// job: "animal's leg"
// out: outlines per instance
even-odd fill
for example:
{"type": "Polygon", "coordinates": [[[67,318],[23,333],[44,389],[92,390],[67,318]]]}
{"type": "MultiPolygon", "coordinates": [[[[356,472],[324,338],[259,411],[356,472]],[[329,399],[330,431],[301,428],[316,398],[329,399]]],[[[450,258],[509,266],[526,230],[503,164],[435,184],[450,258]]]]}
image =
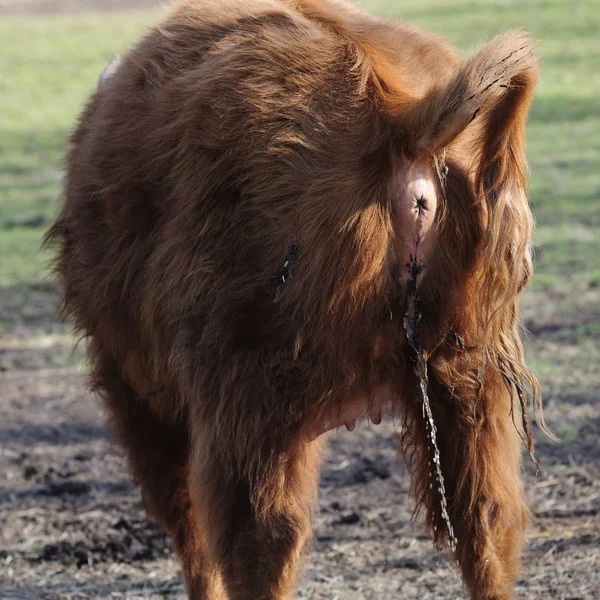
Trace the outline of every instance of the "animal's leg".
{"type": "Polygon", "coordinates": [[[214,600],[222,598],[218,577],[207,568],[205,545],[191,505],[188,483],[189,465],[189,436],[185,422],[164,423],[152,413],[146,399],[138,398],[135,392],[121,376],[115,363],[109,360],[94,360],[96,367],[93,374],[95,386],[101,393],[120,442],[125,449],[136,483],[140,486],[146,510],[170,536],[182,565],[189,597],[193,600],[214,600]]]}
{"type": "MultiPolygon", "coordinates": [[[[520,479],[522,442],[513,418],[511,396],[501,379],[489,368],[480,396],[471,406],[473,412],[465,412],[466,407],[454,398],[433,387],[432,402],[448,502],[448,509],[458,542],[456,556],[473,600],[507,600],[512,598],[512,590],[520,565],[520,558],[528,516],[520,479]]],[[[432,533],[439,542],[447,538],[447,525],[441,517],[440,500],[431,449],[425,446],[426,437],[420,441],[424,445],[416,487],[428,510],[428,523],[437,526],[432,533]]],[[[423,416],[412,424],[424,429],[423,416]]]]}
{"type": "Polygon", "coordinates": [[[211,556],[217,557],[224,586],[230,600],[283,600],[291,597],[295,587],[297,571],[311,533],[311,509],[316,497],[321,441],[300,444],[280,458],[279,465],[258,484],[245,477],[230,477],[225,467],[213,456],[197,456],[194,487],[199,492],[193,497],[201,520],[208,525],[208,540],[211,556]]]}

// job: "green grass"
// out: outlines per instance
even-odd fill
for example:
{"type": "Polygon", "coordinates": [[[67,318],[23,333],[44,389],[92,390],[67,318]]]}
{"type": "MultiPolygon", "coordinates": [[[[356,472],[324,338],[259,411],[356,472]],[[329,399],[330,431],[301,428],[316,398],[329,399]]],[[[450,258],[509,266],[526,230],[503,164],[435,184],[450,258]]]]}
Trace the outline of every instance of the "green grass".
{"type": "Polygon", "coordinates": [[[39,251],[41,238],[47,225],[57,212],[61,181],[61,169],[66,139],[85,100],[94,88],[100,73],[114,54],[126,51],[156,17],[152,12],[123,12],[117,13],[2,17],[0,22],[0,96],[3,105],[0,114],[0,285],[9,285],[42,278],[48,258],[39,251]],[[43,225],[33,228],[18,225],[36,217],[43,225]]]}
{"type": "MultiPolygon", "coordinates": [[[[540,40],[541,78],[528,129],[528,154],[532,170],[531,199],[538,225],[536,259],[538,276],[534,281],[534,289],[558,286],[600,286],[600,46],[600,2],[594,0],[428,0],[363,0],[360,6],[386,17],[401,17],[414,24],[441,33],[467,53],[496,34],[509,28],[522,27],[540,40]]],[[[0,93],[2,104],[0,115],[0,286],[41,278],[45,258],[37,250],[46,225],[32,228],[18,225],[35,217],[48,221],[56,214],[60,184],[60,171],[66,136],[104,66],[115,53],[124,52],[157,16],[156,12],[125,11],[118,13],[4,17],[0,22],[0,93]]]]}

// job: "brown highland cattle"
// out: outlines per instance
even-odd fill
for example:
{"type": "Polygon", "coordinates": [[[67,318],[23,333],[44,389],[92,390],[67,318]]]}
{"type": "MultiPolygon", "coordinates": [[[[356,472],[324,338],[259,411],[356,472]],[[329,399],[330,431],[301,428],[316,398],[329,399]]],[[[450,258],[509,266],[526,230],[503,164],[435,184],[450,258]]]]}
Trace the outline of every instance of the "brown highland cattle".
{"type": "Polygon", "coordinates": [[[323,433],[367,414],[377,424],[383,408],[402,419],[402,449],[412,477],[414,495],[437,545],[449,541],[439,493],[430,476],[431,454],[415,371],[416,355],[403,326],[410,291],[418,291],[419,341],[429,368],[429,395],[437,428],[449,513],[458,541],[455,554],[473,599],[510,599],[528,518],[520,478],[522,438],[531,447],[526,396],[539,408],[539,385],[524,364],[517,301],[531,275],[530,243],[533,221],[526,194],[525,123],[538,73],[533,42],[518,31],[502,35],[465,62],[444,40],[401,23],[378,20],[339,0],[183,0],[117,65],[104,74],[72,137],[68,157],[64,207],[46,240],[58,248],[56,268],[64,284],[64,309],[87,340],[92,389],[101,395],[150,513],[171,537],[183,566],[189,597],[198,600],[282,600],[292,596],[298,567],[311,533],[311,510],[317,490],[323,433]]]}

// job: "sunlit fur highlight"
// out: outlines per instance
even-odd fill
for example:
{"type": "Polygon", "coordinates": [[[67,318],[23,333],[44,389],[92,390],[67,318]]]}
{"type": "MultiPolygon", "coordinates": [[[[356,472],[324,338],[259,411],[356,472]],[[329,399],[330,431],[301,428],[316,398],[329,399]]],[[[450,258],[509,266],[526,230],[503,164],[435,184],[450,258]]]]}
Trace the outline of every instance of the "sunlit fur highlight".
{"type": "Polygon", "coordinates": [[[378,20],[338,0],[188,0],[180,3],[105,78],[85,109],[69,146],[64,206],[46,241],[59,249],[55,267],[64,284],[63,306],[87,340],[92,388],[101,395],[149,511],[173,539],[192,599],[285,599],[293,593],[298,565],[310,536],[310,518],[317,487],[322,438],[312,442],[310,432],[357,393],[372,398],[382,384],[392,389],[392,409],[403,421],[402,448],[411,473],[417,507],[424,507],[427,529],[439,545],[446,541],[437,492],[432,483],[422,409],[415,400],[414,359],[403,330],[407,273],[394,254],[394,201],[389,187],[398,166],[421,160],[436,168],[439,200],[435,223],[437,242],[427,261],[419,293],[423,316],[421,341],[428,355],[432,408],[437,423],[449,508],[458,538],[457,557],[473,598],[508,600],[517,571],[527,517],[520,477],[522,435],[532,452],[526,397],[540,411],[539,385],[524,363],[517,302],[531,275],[530,245],[533,222],[528,203],[524,147],[525,121],[538,74],[533,42],[519,31],[505,34],[464,62],[443,39],[402,24],[378,20]],[[299,246],[293,277],[276,295],[273,280],[293,241],[299,246]]]}

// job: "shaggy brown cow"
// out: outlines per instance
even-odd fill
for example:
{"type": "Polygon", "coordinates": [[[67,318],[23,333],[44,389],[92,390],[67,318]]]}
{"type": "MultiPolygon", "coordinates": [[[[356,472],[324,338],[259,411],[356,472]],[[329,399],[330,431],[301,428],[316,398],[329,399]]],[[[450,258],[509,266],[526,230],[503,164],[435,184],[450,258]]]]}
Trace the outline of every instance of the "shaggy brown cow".
{"type": "Polygon", "coordinates": [[[310,512],[316,493],[323,432],[345,423],[350,431],[363,413],[377,423],[385,406],[402,417],[404,453],[412,475],[414,492],[436,544],[448,541],[436,485],[431,488],[426,430],[421,404],[416,399],[415,353],[402,326],[409,293],[418,290],[419,340],[429,366],[429,393],[438,431],[449,513],[459,541],[455,554],[474,599],[510,599],[527,519],[520,480],[521,436],[531,439],[525,411],[527,390],[539,405],[538,383],[524,365],[518,320],[518,298],[531,275],[530,242],[532,219],[526,195],[525,122],[538,73],[531,40],[519,33],[507,33],[464,62],[444,40],[399,23],[381,21],[337,0],[185,0],[104,77],[71,139],[64,208],[47,239],[58,247],[57,269],[64,283],[64,306],[88,341],[92,386],[103,398],[150,513],[171,536],[182,564],[191,599],[285,599],[293,593],[297,568],[310,534],[310,512]]]}

